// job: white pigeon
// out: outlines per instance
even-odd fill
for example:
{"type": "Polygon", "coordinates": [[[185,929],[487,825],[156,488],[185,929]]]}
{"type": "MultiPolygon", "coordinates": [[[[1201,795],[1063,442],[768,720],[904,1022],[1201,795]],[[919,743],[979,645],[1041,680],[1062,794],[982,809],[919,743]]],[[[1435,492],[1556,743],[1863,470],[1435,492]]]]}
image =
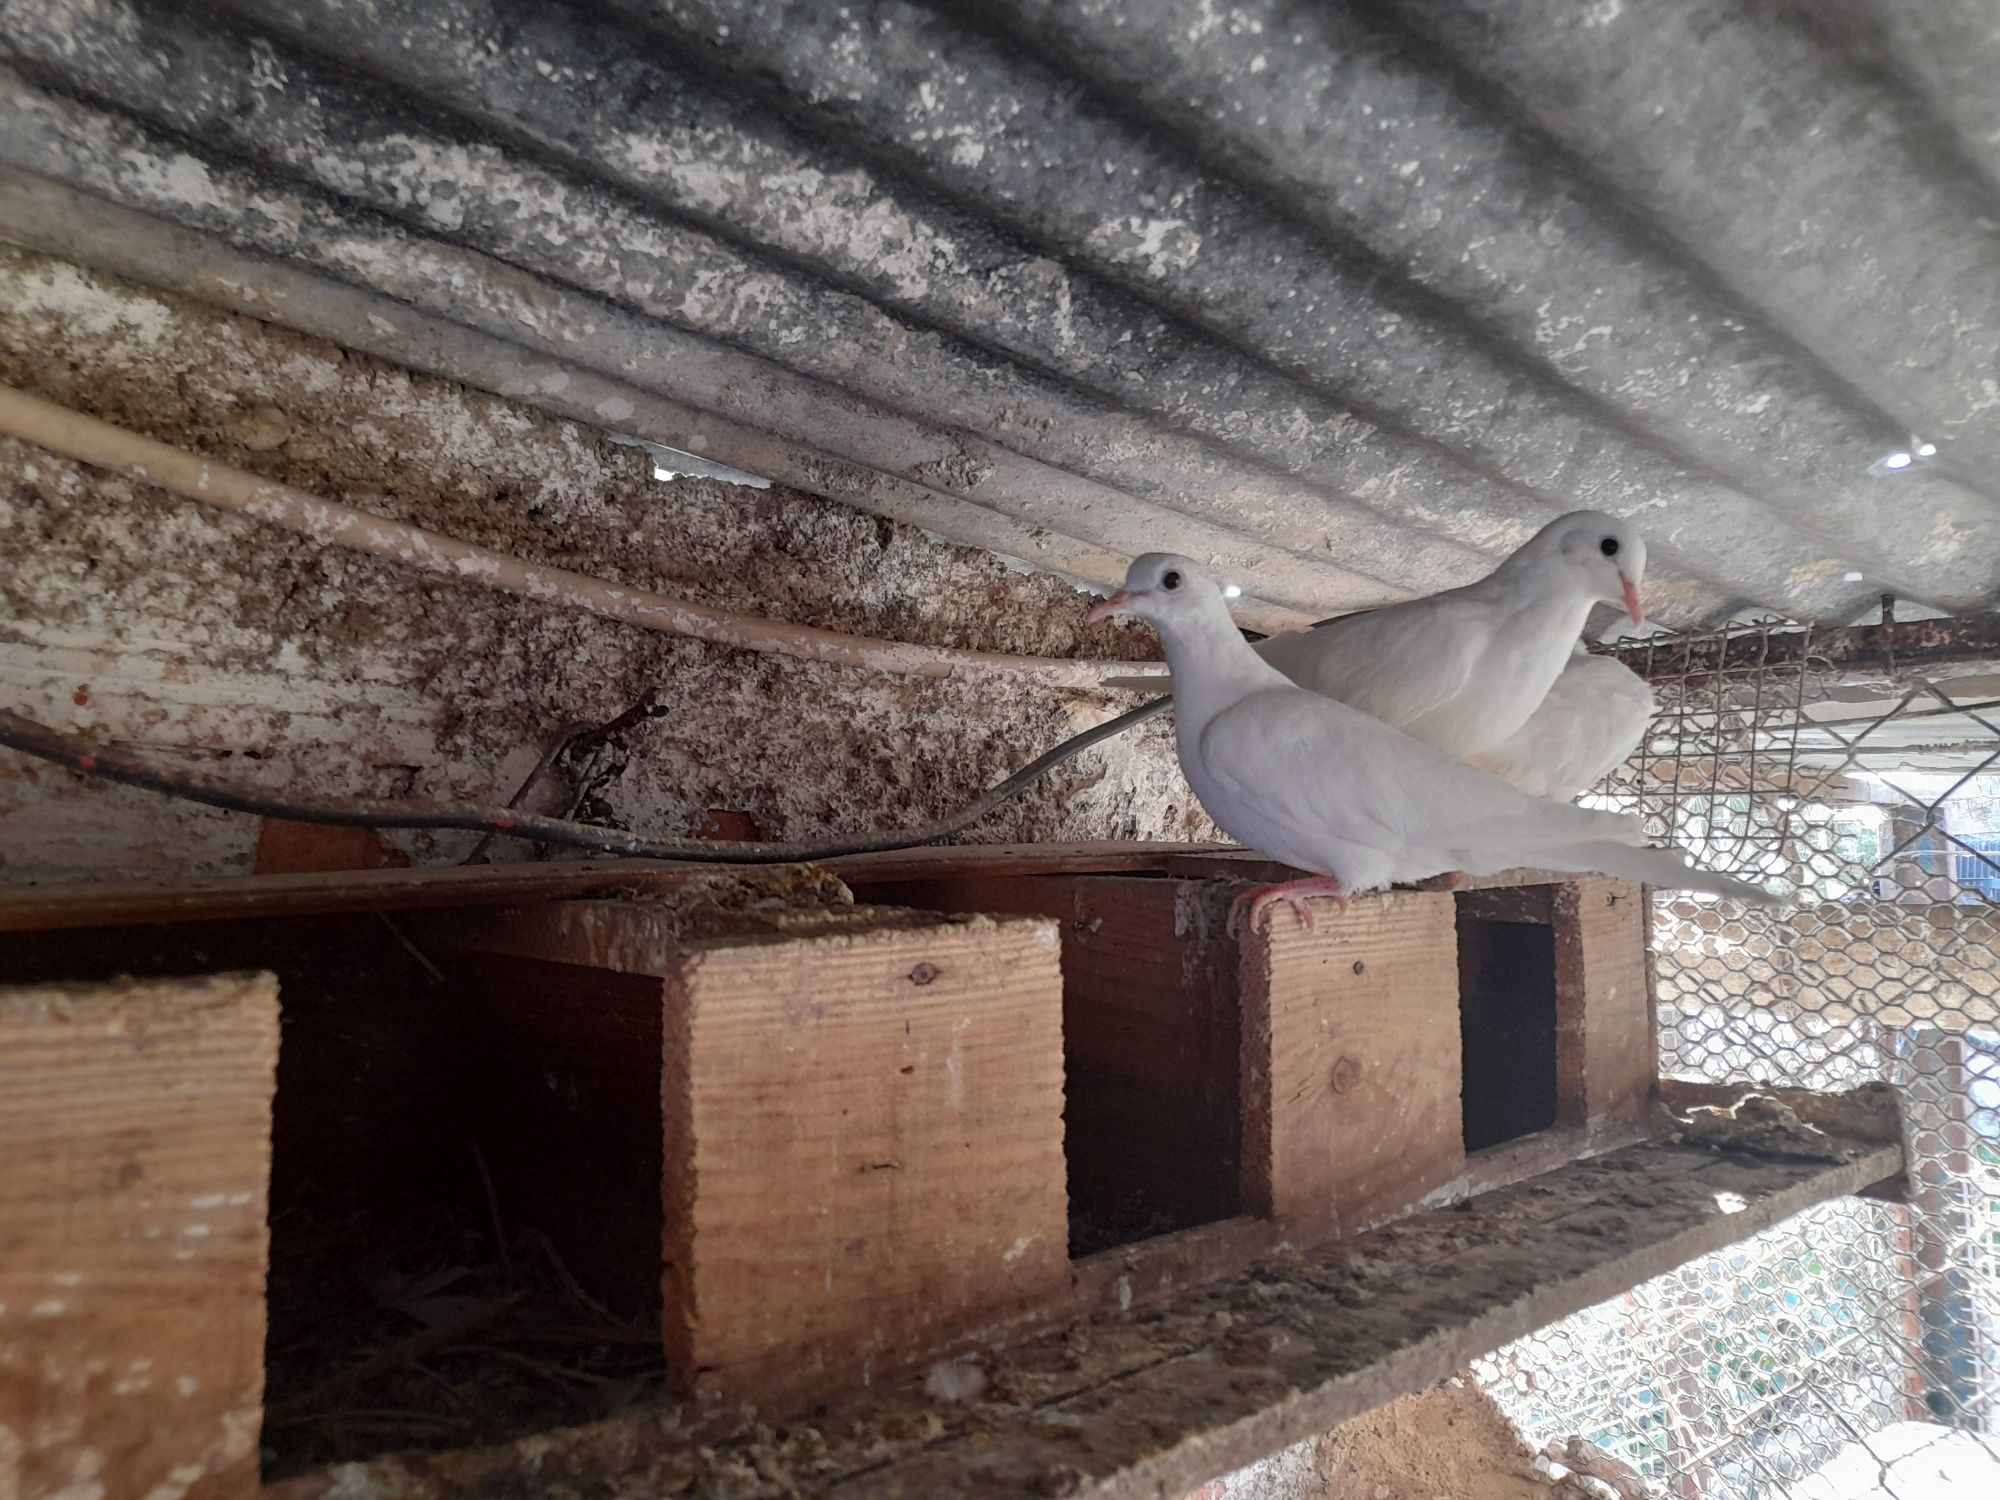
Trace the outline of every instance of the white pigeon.
{"type": "Polygon", "coordinates": [[[1309,894],[1345,895],[1455,871],[1481,876],[1516,867],[1603,873],[1669,888],[1700,890],[1766,904],[1775,898],[1754,886],[1686,865],[1683,851],[1645,847],[1640,819],[1531,796],[1342,703],[1298,687],[1252,649],[1230,619],[1219,588],[1192,561],[1154,552],[1132,562],[1122,589],[1090,610],[1087,622],[1129,613],[1152,624],[1162,638],[1175,692],[1177,754],[1188,782],[1215,822],[1238,841],[1315,875],[1247,891],[1232,911],[1232,926],[1245,914],[1254,929],[1272,901],[1285,900],[1310,927],[1309,894]]]}
{"type": "MultiPolygon", "coordinates": [[[[1299,686],[1339,701],[1456,757],[1495,750],[1521,729],[1565,669],[1592,608],[1601,601],[1616,603],[1638,624],[1644,619],[1638,592],[1646,564],[1646,546],[1633,527],[1600,511],[1577,511],[1553,520],[1486,577],[1474,583],[1425,597],[1345,616],[1257,643],[1256,653],[1299,686]]],[[[1161,686],[1158,679],[1119,678],[1112,685],[1142,689],[1161,686]]]]}
{"type": "Polygon", "coordinates": [[[1467,762],[1533,795],[1569,802],[1631,758],[1644,738],[1656,710],[1655,694],[1645,680],[1613,657],[1593,655],[1579,647],[1538,708],[1513,736],[1493,749],[1466,756],[1467,762]]]}

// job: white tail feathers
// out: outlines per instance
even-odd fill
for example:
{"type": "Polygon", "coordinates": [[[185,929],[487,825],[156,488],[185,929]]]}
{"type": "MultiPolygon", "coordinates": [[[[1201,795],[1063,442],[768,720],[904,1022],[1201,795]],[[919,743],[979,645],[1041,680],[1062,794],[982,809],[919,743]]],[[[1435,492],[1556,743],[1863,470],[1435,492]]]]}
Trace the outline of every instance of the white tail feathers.
{"type": "Polygon", "coordinates": [[[1779,905],[1781,899],[1761,887],[1689,864],[1684,852],[1676,848],[1645,847],[1605,840],[1535,850],[1535,863],[1548,868],[1573,872],[1596,872],[1672,890],[1688,890],[1729,897],[1748,904],[1763,906],[1779,905]]]}

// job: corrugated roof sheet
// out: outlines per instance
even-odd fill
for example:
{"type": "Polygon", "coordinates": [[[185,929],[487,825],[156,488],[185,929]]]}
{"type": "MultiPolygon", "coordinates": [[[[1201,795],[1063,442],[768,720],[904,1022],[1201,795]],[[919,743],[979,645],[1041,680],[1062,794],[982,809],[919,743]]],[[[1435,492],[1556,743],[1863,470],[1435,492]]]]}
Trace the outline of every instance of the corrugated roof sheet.
{"type": "Polygon", "coordinates": [[[1653,543],[1648,605],[1676,624],[1762,609],[1825,622],[1866,614],[1881,591],[1952,613],[1990,603],[2000,590],[2000,13],[1982,0],[1355,0],[1001,0],[961,5],[879,0],[604,0],[589,7],[473,0],[0,0],[0,235],[213,300],[1100,583],[1116,580],[1129,553],[1164,545],[1207,560],[1245,588],[1244,621],[1267,628],[1466,581],[1561,510],[1593,505],[1637,519],[1653,543]]]}

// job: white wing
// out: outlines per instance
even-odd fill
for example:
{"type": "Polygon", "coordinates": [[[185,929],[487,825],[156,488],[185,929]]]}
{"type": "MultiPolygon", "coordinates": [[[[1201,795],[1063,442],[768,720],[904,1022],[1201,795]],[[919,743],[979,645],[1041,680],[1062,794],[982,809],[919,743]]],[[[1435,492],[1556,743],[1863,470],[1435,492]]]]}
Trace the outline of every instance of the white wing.
{"type": "Polygon", "coordinates": [[[1296,690],[1272,689],[1251,695],[1214,718],[1201,735],[1190,777],[1215,819],[1234,836],[1291,864],[1337,875],[1354,890],[1451,871],[1485,873],[1537,862],[1537,854],[1584,841],[1636,844],[1642,838],[1638,820],[1539,800],[1335,702],[1296,690]]]}
{"type": "Polygon", "coordinates": [[[1477,665],[1492,643],[1491,612],[1467,599],[1447,594],[1342,617],[1311,629],[1272,637],[1254,647],[1260,656],[1300,686],[1354,708],[1393,727],[1413,733],[1426,720],[1460,700],[1474,680],[1477,665]]]}
{"type": "Polygon", "coordinates": [[[1772,895],[1736,879],[1691,867],[1680,850],[1645,847],[1640,819],[1534,797],[1329,700],[1291,688],[1271,688],[1252,694],[1213,718],[1184,762],[1191,783],[1219,824],[1240,840],[1294,866],[1337,876],[1354,892],[1456,870],[1477,876],[1521,867],[1610,874],[1671,889],[1704,890],[1752,903],[1771,903],[1772,895]]]}
{"type": "Polygon", "coordinates": [[[1653,692],[1643,679],[1615,659],[1578,651],[1539,708],[1515,734],[1493,750],[1466,756],[1469,763],[1533,794],[1569,801],[1631,758],[1644,737],[1657,707],[1653,692]]]}

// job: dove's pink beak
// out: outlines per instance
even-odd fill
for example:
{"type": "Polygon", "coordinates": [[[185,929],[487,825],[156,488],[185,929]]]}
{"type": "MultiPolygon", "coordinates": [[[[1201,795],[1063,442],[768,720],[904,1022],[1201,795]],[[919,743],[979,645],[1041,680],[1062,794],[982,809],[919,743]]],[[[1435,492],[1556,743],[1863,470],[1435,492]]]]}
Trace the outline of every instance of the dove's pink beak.
{"type": "Polygon", "coordinates": [[[1633,625],[1644,625],[1645,619],[1637,588],[1632,581],[1621,573],[1620,577],[1623,588],[1623,600],[1633,625]]]}
{"type": "Polygon", "coordinates": [[[1137,595],[1131,592],[1120,590],[1092,607],[1087,613],[1085,619],[1085,624],[1094,624],[1113,617],[1133,602],[1137,595]]]}

